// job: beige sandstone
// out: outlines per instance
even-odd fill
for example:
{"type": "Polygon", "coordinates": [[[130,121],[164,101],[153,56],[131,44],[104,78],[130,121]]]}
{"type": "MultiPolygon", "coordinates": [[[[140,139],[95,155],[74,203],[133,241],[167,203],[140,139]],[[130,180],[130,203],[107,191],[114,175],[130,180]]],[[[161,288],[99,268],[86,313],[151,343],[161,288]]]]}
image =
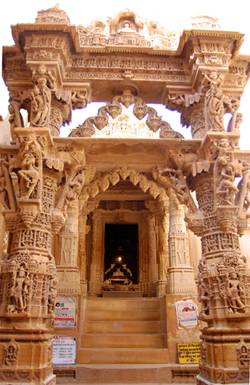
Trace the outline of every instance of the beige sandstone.
{"type": "Polygon", "coordinates": [[[12,26],[15,46],[3,48],[3,76],[10,94],[9,117],[11,144],[6,144],[7,135],[1,135],[0,158],[1,203],[0,358],[0,384],[56,384],[56,373],[59,383],[146,383],[249,384],[250,339],[249,258],[245,239],[240,247],[240,237],[247,232],[250,200],[250,152],[239,149],[240,100],[249,75],[250,57],[238,54],[243,38],[241,33],[218,30],[214,19],[199,20],[193,30],[183,32],[180,38],[153,22],[143,22],[131,11],[123,11],[105,24],[97,19],[88,28],[71,25],[68,16],[57,7],[38,12],[35,23],[12,26]],[[136,225],[138,239],[134,259],[108,262],[106,232],[109,225],[136,225]],[[51,336],[66,336],[76,338],[76,360],[74,364],[52,365],[51,336]],[[59,136],[62,125],[70,122],[72,111],[97,101],[105,103],[95,116],[88,118],[65,138],[59,136]],[[180,113],[182,125],[191,128],[192,139],[187,140],[162,119],[149,103],[160,103],[180,113]],[[76,306],[76,325],[54,328],[55,306],[60,297],[69,298],[76,306]],[[198,344],[201,343],[201,362],[178,363],[178,344],[198,344]],[[177,319],[176,306],[187,300],[194,315],[199,303],[199,320],[193,324],[177,319]],[[228,127],[224,127],[224,113],[232,114],[228,127]],[[24,123],[21,108],[28,112],[28,122],[24,123]]]}

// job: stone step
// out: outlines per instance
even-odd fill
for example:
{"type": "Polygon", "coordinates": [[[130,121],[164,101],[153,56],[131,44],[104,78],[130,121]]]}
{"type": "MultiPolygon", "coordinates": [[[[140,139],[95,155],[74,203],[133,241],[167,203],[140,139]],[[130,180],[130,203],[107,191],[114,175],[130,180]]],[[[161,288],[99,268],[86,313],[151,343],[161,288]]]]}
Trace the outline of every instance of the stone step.
{"type": "Polygon", "coordinates": [[[130,311],[135,310],[133,311],[146,310],[158,310],[160,306],[160,300],[157,298],[105,298],[92,298],[88,299],[87,306],[87,311],[94,310],[107,310],[111,311],[116,310],[130,311]]]}
{"type": "Polygon", "coordinates": [[[91,320],[89,321],[96,320],[159,320],[160,318],[160,313],[159,309],[155,310],[142,310],[138,311],[116,310],[102,310],[88,309],[87,314],[87,320],[91,320]]]}
{"type": "Polygon", "coordinates": [[[154,348],[163,348],[163,335],[159,334],[104,334],[100,334],[94,333],[96,334],[84,334],[81,338],[81,347],[112,347],[131,348],[135,347],[140,348],[147,348],[145,347],[154,348]]]}
{"type": "Polygon", "coordinates": [[[142,348],[81,348],[78,353],[78,362],[81,364],[85,363],[86,364],[106,364],[110,363],[115,364],[143,364],[164,363],[168,362],[169,357],[167,349],[147,348],[146,349],[142,348]]]}
{"type": "Polygon", "coordinates": [[[115,321],[111,320],[103,320],[101,321],[87,321],[85,324],[85,328],[84,332],[87,333],[132,333],[160,333],[161,328],[160,325],[160,321],[139,321],[137,320],[133,321],[119,320],[115,321]]]}
{"type": "Polygon", "coordinates": [[[67,367],[57,367],[55,372],[57,375],[57,384],[65,384],[69,385],[78,384],[78,385],[97,384],[107,385],[114,384],[127,385],[131,384],[138,385],[147,384],[147,385],[170,384],[179,385],[196,383],[195,378],[198,372],[198,365],[148,364],[82,364],[72,368],[73,367],[68,368],[70,371],[75,370],[75,374],[74,378],[66,377],[62,376],[67,372],[67,367]]]}

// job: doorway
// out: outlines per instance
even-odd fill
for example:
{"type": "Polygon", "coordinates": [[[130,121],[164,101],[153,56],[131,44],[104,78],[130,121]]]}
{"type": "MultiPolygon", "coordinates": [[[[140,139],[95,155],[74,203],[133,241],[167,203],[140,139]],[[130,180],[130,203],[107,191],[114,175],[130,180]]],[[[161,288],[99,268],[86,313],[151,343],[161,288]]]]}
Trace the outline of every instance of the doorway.
{"type": "Polygon", "coordinates": [[[128,269],[130,269],[132,273],[132,280],[133,284],[137,284],[139,278],[138,270],[139,272],[139,264],[138,257],[139,253],[138,240],[138,224],[105,224],[105,243],[104,266],[104,272],[108,269],[114,261],[117,256],[121,256],[128,269]]]}

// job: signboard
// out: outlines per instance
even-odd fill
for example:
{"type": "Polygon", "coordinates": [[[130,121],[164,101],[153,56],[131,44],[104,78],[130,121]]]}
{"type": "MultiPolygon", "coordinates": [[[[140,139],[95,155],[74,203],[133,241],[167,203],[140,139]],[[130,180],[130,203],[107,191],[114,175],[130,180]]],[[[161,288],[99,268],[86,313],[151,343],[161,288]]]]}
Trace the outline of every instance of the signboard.
{"type": "Polygon", "coordinates": [[[74,298],[70,297],[62,296],[58,296],[57,299],[55,306],[55,316],[54,325],[55,327],[60,328],[75,327],[76,323],[75,315],[76,311],[76,307],[74,298]]]}
{"type": "Polygon", "coordinates": [[[200,343],[198,342],[193,342],[195,343],[177,344],[178,359],[178,363],[181,364],[197,364],[200,362],[201,358],[201,350],[200,343]]]}
{"type": "Polygon", "coordinates": [[[76,341],[74,337],[66,336],[54,336],[52,343],[52,363],[55,365],[71,365],[76,363],[76,341]]]}
{"type": "Polygon", "coordinates": [[[190,327],[188,328],[196,327],[198,322],[198,309],[196,303],[191,300],[186,300],[184,301],[179,301],[175,303],[176,309],[176,314],[177,318],[178,326],[183,327],[190,327]]]}

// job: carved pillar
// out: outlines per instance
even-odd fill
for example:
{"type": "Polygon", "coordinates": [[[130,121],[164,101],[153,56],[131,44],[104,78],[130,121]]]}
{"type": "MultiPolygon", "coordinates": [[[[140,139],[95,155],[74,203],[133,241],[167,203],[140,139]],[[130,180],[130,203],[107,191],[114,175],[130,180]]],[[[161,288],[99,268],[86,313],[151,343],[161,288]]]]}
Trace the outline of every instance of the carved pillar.
{"type": "Polygon", "coordinates": [[[165,203],[161,209],[157,217],[158,239],[158,271],[157,294],[159,296],[163,296],[166,294],[167,282],[167,273],[169,262],[169,253],[168,240],[169,222],[169,218],[168,207],[165,203]]]}
{"type": "Polygon", "coordinates": [[[80,294],[80,276],[78,262],[78,218],[79,214],[78,205],[78,201],[76,200],[71,202],[67,209],[67,215],[64,226],[59,236],[60,242],[60,260],[57,271],[58,271],[58,278],[59,282],[58,287],[58,292],[65,294],[80,294]]]}
{"type": "Polygon", "coordinates": [[[101,287],[103,280],[103,251],[103,244],[102,239],[103,235],[102,222],[101,213],[97,210],[93,213],[92,222],[93,220],[92,226],[93,230],[92,231],[92,252],[91,259],[90,276],[90,280],[89,291],[91,295],[96,295],[101,294],[101,287]]]}
{"type": "Polygon", "coordinates": [[[80,275],[81,293],[83,296],[87,296],[87,256],[86,243],[86,239],[88,231],[87,224],[87,213],[84,209],[83,211],[79,217],[79,249],[80,269],[80,275]]]}
{"type": "Polygon", "coordinates": [[[191,262],[189,252],[187,231],[185,221],[185,207],[173,201],[170,201],[170,217],[169,224],[170,222],[169,235],[169,259],[170,265],[168,269],[169,282],[168,285],[168,292],[174,294],[192,294],[196,293],[196,289],[195,285],[193,267],[192,269],[191,262]]]}
{"type": "Polygon", "coordinates": [[[19,148],[14,155],[10,146],[8,159],[4,156],[1,165],[4,170],[6,189],[5,203],[9,203],[5,211],[6,228],[10,233],[9,253],[1,260],[0,311],[1,324],[0,333],[0,383],[11,383],[55,384],[51,361],[51,332],[57,283],[55,262],[51,252],[52,238],[53,213],[57,188],[57,174],[43,166],[42,157],[47,151],[46,144],[50,141],[47,129],[33,129],[31,136],[26,129],[17,129],[15,133],[21,143],[19,148]]]}
{"type": "Polygon", "coordinates": [[[54,155],[54,145],[48,129],[44,127],[15,128],[15,132],[19,145],[1,149],[1,159],[0,166],[5,188],[1,197],[5,208],[4,213],[6,224],[6,229],[10,232],[8,253],[1,262],[0,285],[0,382],[5,383],[30,383],[36,385],[55,384],[55,378],[53,374],[51,356],[51,336],[57,290],[57,278],[55,262],[52,253],[52,243],[53,233],[58,232],[63,225],[65,219],[64,215],[70,202],[76,200],[83,184],[83,169],[84,159],[74,150],[74,158],[69,154],[66,171],[64,168],[64,153],[55,160],[54,155]],[[63,171],[65,175],[58,190],[58,182],[63,171]]]}
{"type": "Polygon", "coordinates": [[[155,295],[155,285],[157,281],[158,277],[157,253],[156,234],[156,221],[155,214],[151,213],[149,213],[147,217],[148,223],[148,249],[149,275],[149,279],[151,288],[150,293],[151,291],[151,295],[155,295]]]}
{"type": "Polygon", "coordinates": [[[250,347],[248,338],[250,329],[249,314],[249,273],[246,269],[245,258],[240,255],[239,237],[237,233],[237,211],[233,205],[225,202],[228,190],[221,189],[221,183],[215,184],[215,174],[204,174],[196,177],[195,182],[198,203],[204,215],[204,223],[202,237],[202,257],[199,264],[198,283],[199,298],[202,306],[200,318],[207,323],[207,327],[202,330],[202,359],[198,381],[199,385],[222,383],[226,384],[247,383],[249,378],[249,355],[250,347]],[[218,204],[218,193],[225,203],[224,208],[218,204]]]}
{"type": "Polygon", "coordinates": [[[79,221],[79,249],[80,275],[81,289],[81,293],[83,296],[87,296],[88,289],[87,268],[87,259],[88,255],[87,250],[87,236],[90,230],[90,226],[87,224],[88,216],[99,204],[98,200],[94,200],[91,202],[80,202],[80,207],[83,206],[83,209],[80,210],[79,221]]]}

